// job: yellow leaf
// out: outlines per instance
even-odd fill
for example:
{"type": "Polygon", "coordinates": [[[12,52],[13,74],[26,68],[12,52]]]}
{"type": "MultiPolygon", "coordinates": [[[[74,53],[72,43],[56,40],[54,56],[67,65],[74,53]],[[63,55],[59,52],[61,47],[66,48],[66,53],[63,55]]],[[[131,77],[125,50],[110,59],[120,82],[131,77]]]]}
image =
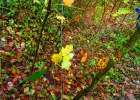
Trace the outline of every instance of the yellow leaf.
{"type": "Polygon", "coordinates": [[[24,93],[28,92],[29,91],[29,87],[25,87],[24,89],[24,93]]]}
{"type": "Polygon", "coordinates": [[[109,59],[104,57],[105,58],[99,59],[99,60],[96,67],[98,71],[99,70],[102,70],[107,66],[109,59]]]}
{"type": "Polygon", "coordinates": [[[63,68],[67,70],[69,70],[69,69],[71,65],[70,59],[71,60],[73,58],[74,54],[70,52],[74,51],[73,50],[73,45],[66,45],[65,49],[63,46],[59,54],[54,54],[52,55],[52,59],[51,59],[56,65],[60,63],[61,61],[61,68],[63,68]]]}
{"type": "Polygon", "coordinates": [[[62,61],[62,58],[60,54],[53,54],[52,57],[52,59],[51,59],[56,65],[62,61]]]}
{"type": "Polygon", "coordinates": [[[63,16],[56,16],[57,19],[61,21],[61,23],[65,22],[63,21],[67,19],[63,16]]]}
{"type": "Polygon", "coordinates": [[[66,45],[66,47],[64,49],[62,46],[62,49],[60,53],[60,55],[64,56],[70,54],[71,51],[72,53],[73,49],[73,45],[66,45]]]}
{"type": "Polygon", "coordinates": [[[74,1],[75,0],[63,0],[64,4],[69,7],[71,6],[74,1]]]}
{"type": "Polygon", "coordinates": [[[85,53],[81,59],[81,62],[85,62],[87,58],[87,53],[85,53]]]}

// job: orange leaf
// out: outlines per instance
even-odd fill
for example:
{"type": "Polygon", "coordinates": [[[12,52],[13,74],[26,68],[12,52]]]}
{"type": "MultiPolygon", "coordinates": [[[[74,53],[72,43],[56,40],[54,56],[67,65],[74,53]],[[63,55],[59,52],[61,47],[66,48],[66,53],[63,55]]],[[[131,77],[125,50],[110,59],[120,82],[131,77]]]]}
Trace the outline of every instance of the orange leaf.
{"type": "Polygon", "coordinates": [[[81,59],[81,62],[85,62],[87,58],[87,53],[85,53],[81,59]]]}
{"type": "Polygon", "coordinates": [[[117,86],[114,88],[118,91],[122,89],[118,86],[117,86]]]}
{"type": "Polygon", "coordinates": [[[30,28],[26,28],[25,31],[25,32],[29,32],[30,30],[30,28]]]}
{"type": "Polygon", "coordinates": [[[64,4],[69,7],[71,6],[74,1],[75,0],[63,0],[64,4]]]}
{"type": "Polygon", "coordinates": [[[121,53],[119,50],[117,50],[115,58],[116,62],[120,61],[121,59],[122,54],[121,53]]]}
{"type": "Polygon", "coordinates": [[[57,77],[55,77],[56,82],[57,81],[59,81],[61,80],[57,77]]]}
{"type": "Polygon", "coordinates": [[[80,18],[80,16],[78,15],[76,16],[75,16],[74,20],[77,22],[79,22],[80,18]]]}

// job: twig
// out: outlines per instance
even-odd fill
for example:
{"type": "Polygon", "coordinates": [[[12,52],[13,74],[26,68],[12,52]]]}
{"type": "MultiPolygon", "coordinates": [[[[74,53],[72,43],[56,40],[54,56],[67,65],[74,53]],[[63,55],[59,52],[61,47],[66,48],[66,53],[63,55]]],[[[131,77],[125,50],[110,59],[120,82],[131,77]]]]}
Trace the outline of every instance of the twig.
{"type": "Polygon", "coordinates": [[[45,24],[45,23],[47,20],[51,10],[51,0],[49,0],[48,3],[47,11],[44,21],[43,19],[43,23],[41,29],[40,34],[38,39],[36,48],[34,61],[31,69],[33,70],[37,57],[39,46],[42,36],[45,24]]]}

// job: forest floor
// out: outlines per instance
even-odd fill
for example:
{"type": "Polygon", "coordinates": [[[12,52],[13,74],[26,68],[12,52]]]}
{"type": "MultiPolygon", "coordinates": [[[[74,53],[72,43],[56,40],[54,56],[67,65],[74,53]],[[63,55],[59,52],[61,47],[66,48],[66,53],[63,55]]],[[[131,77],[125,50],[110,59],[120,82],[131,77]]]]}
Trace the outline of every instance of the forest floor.
{"type": "MultiPolygon", "coordinates": [[[[62,40],[60,37],[60,22],[57,20],[50,21],[43,32],[43,36],[41,41],[37,60],[34,68],[31,67],[32,63],[34,59],[34,53],[36,46],[37,38],[38,40],[39,29],[41,25],[40,20],[35,20],[36,17],[32,16],[32,11],[28,9],[23,8],[13,17],[7,17],[6,12],[3,12],[0,16],[1,25],[0,34],[0,66],[1,72],[0,76],[2,84],[0,88],[0,97],[4,99],[1,100],[28,100],[38,98],[37,100],[56,100],[62,98],[67,100],[75,96],[77,93],[79,91],[90,85],[92,80],[91,76],[95,75],[99,72],[96,68],[97,61],[104,57],[109,58],[119,49],[124,45],[135,30],[135,17],[131,15],[127,16],[121,16],[119,22],[115,20],[109,12],[112,9],[107,8],[106,12],[101,20],[100,25],[95,25],[93,17],[95,8],[89,7],[81,16],[77,16],[77,21],[75,18],[75,22],[71,22],[69,25],[64,27],[62,40]],[[72,61],[72,65],[69,71],[62,69],[58,66],[55,66],[51,60],[51,55],[58,52],[62,45],[63,47],[68,44],[72,44],[74,47],[74,57],[72,61]],[[42,77],[35,82],[29,82],[15,86],[18,84],[24,79],[33,73],[41,69],[47,69],[47,73],[42,77]],[[86,52],[88,55],[86,61],[81,63],[81,59],[86,52]],[[35,19],[26,21],[28,15],[29,17],[35,19]],[[62,44],[59,43],[62,42],[62,44]]],[[[115,68],[110,70],[99,83],[96,88],[85,96],[84,100],[140,100],[140,66],[135,65],[133,61],[138,55],[131,51],[130,51],[117,63],[115,68]]]]}

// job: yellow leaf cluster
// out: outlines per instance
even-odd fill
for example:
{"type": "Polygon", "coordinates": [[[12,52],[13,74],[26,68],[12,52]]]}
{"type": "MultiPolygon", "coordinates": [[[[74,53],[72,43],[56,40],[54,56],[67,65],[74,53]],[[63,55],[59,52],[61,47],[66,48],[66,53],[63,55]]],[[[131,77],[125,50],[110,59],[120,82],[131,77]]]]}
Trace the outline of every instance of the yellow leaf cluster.
{"type": "Polygon", "coordinates": [[[56,65],[62,61],[62,58],[60,54],[53,54],[52,57],[52,59],[51,59],[55,64],[56,65]]]}
{"type": "Polygon", "coordinates": [[[59,53],[63,56],[70,54],[71,51],[72,53],[73,49],[73,45],[66,45],[65,49],[63,46],[61,52],[59,53]]]}
{"type": "Polygon", "coordinates": [[[99,60],[96,67],[97,70],[102,70],[107,66],[109,59],[104,57],[104,58],[99,59],[99,60]]]}
{"type": "Polygon", "coordinates": [[[65,49],[63,46],[62,48],[60,52],[61,53],[55,54],[52,55],[52,59],[51,59],[55,64],[56,65],[60,63],[61,61],[62,63],[61,64],[61,68],[67,69],[68,70],[71,65],[70,59],[71,60],[73,58],[74,54],[70,52],[74,51],[73,50],[73,45],[66,45],[65,49]]]}

